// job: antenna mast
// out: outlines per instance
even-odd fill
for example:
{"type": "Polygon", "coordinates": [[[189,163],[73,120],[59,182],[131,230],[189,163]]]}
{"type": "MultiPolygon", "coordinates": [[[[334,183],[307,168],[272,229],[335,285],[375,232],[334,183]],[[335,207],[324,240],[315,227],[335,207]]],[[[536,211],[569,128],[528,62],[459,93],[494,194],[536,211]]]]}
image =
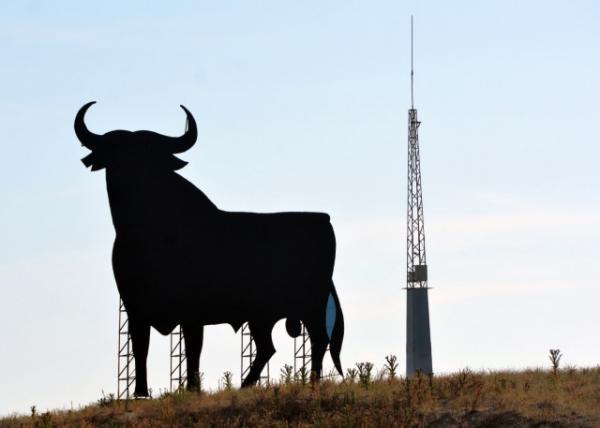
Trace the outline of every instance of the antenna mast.
{"type": "Polygon", "coordinates": [[[417,117],[417,111],[414,107],[414,99],[413,84],[414,80],[413,57],[413,18],[411,15],[411,107],[408,112],[408,177],[407,206],[407,312],[406,375],[411,376],[419,371],[425,374],[432,374],[432,366],[428,297],[428,271],[426,259],[423,205],[419,145],[418,130],[421,123],[417,117]]]}
{"type": "Polygon", "coordinates": [[[410,73],[411,79],[411,109],[414,109],[414,71],[413,50],[413,17],[411,14],[411,75],[410,73]]]}

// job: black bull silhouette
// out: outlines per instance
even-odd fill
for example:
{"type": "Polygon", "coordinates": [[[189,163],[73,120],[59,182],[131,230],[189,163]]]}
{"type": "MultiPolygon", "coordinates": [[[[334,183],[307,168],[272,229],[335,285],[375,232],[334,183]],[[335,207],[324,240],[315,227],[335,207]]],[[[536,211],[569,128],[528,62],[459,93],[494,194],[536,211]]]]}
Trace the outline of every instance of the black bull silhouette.
{"type": "Polygon", "coordinates": [[[182,328],[186,347],[188,389],[198,389],[199,362],[205,325],[229,323],[236,331],[247,321],[256,344],[257,355],[242,386],[255,385],[263,368],[275,351],[271,337],[273,326],[284,317],[289,336],[296,337],[300,334],[300,322],[304,323],[310,336],[312,357],[311,376],[318,380],[328,344],[336,369],[342,374],[340,358],[344,329],[343,315],[332,279],[335,256],[335,236],[327,214],[319,213],[293,212],[263,214],[223,211],[217,208],[201,190],[175,172],[187,164],[173,155],[191,149],[197,138],[196,122],[190,112],[181,105],[187,115],[188,128],[182,137],[169,137],[148,131],[131,132],[118,129],[99,136],[88,130],[84,122],[84,114],[94,101],[79,109],[74,125],[78,140],[92,152],[81,161],[93,170],[106,169],[107,190],[116,236],[112,256],[113,269],[118,289],[127,311],[136,369],[135,396],[148,396],[146,364],[151,326],[166,336],[179,324],[182,328]]]}

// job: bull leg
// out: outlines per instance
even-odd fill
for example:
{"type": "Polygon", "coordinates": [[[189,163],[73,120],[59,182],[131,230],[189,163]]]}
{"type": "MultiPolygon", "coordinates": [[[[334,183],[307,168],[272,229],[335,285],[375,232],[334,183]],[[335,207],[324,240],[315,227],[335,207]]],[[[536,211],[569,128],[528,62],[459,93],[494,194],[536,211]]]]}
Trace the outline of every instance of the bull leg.
{"type": "Polygon", "coordinates": [[[319,381],[321,377],[324,356],[329,342],[325,329],[325,320],[306,321],[306,327],[308,331],[311,344],[311,382],[319,381]]]}
{"type": "Polygon", "coordinates": [[[256,358],[253,362],[250,370],[247,376],[242,383],[242,387],[248,387],[256,384],[264,367],[275,352],[275,349],[273,344],[271,335],[274,324],[268,323],[267,324],[250,322],[249,327],[256,346],[257,351],[256,358]]]}
{"type": "Polygon", "coordinates": [[[129,319],[129,331],[131,338],[133,351],[135,362],[136,384],[134,393],[134,397],[148,397],[147,376],[147,370],[146,365],[150,336],[150,325],[137,321],[134,319],[129,319]]]}
{"type": "Polygon", "coordinates": [[[182,327],[185,343],[185,348],[187,367],[187,390],[200,392],[200,385],[199,362],[203,341],[203,326],[183,324],[182,327]]]}

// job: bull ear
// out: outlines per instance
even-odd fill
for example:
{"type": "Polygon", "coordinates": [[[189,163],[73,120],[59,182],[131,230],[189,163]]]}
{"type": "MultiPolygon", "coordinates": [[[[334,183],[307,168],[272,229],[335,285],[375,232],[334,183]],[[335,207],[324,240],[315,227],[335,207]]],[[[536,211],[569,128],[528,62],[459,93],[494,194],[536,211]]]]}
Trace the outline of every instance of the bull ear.
{"type": "Polygon", "coordinates": [[[106,167],[106,163],[103,161],[101,156],[96,152],[92,152],[81,160],[86,167],[90,167],[91,165],[91,171],[96,171],[102,169],[106,167]]]}
{"type": "Polygon", "coordinates": [[[173,155],[169,155],[168,164],[169,169],[173,170],[174,171],[181,169],[186,166],[188,162],[182,160],[173,155]]]}
{"type": "Polygon", "coordinates": [[[95,159],[96,157],[94,153],[92,153],[83,158],[81,160],[86,167],[90,167],[91,166],[95,163],[95,159]]]}

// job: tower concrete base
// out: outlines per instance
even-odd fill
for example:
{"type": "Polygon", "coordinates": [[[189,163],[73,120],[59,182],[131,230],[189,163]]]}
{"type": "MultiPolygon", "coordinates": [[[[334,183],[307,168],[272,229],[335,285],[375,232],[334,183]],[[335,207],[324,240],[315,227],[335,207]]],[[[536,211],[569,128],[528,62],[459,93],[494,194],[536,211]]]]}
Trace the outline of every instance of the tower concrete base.
{"type": "Polygon", "coordinates": [[[428,299],[428,288],[423,288],[416,287],[412,288],[407,288],[407,332],[406,355],[406,377],[412,376],[418,371],[424,374],[432,374],[432,360],[430,330],[428,299]]]}

